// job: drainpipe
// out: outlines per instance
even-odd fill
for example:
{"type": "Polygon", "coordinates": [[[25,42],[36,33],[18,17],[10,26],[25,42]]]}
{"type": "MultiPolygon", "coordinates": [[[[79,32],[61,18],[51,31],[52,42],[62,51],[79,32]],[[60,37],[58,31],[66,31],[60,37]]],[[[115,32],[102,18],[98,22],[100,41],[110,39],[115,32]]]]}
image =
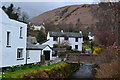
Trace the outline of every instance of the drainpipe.
{"type": "Polygon", "coordinates": [[[26,65],[27,63],[27,49],[26,51],[26,65]]]}

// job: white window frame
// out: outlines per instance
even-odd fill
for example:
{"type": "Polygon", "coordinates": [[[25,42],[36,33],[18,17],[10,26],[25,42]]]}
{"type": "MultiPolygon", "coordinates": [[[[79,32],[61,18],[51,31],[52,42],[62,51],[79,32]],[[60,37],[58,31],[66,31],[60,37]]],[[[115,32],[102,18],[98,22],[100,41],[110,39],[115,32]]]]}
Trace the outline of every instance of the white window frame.
{"type": "Polygon", "coordinates": [[[17,48],[17,60],[23,60],[24,59],[23,56],[23,48],[17,48]],[[21,50],[21,54],[18,53],[19,50],[21,50]],[[19,54],[19,58],[18,56],[19,54]]]}

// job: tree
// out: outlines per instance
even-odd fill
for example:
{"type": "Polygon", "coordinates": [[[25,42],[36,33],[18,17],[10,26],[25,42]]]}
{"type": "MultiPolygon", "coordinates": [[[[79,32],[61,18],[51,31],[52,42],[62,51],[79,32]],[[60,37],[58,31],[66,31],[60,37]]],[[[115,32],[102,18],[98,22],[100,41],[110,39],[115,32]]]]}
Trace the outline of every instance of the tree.
{"type": "Polygon", "coordinates": [[[36,36],[38,43],[42,43],[43,41],[47,40],[46,36],[44,32],[40,30],[41,31],[37,30],[36,33],[37,31],[37,36],[36,36]]]}
{"type": "MultiPolygon", "coordinates": [[[[98,36],[100,32],[102,34],[101,36],[102,38],[102,35],[104,36],[109,34],[110,35],[114,36],[110,38],[109,39],[111,43],[113,38],[114,40],[114,41],[118,47],[119,45],[117,44],[120,44],[120,36],[119,38],[120,34],[120,30],[119,32],[120,29],[119,24],[120,26],[119,20],[120,22],[120,12],[119,14],[120,10],[120,6],[119,8],[120,4],[120,2],[106,2],[108,3],[101,2],[103,3],[99,3],[98,5],[99,6],[91,9],[91,10],[93,14],[93,16],[94,16],[100,21],[96,23],[97,28],[96,31],[94,31],[98,36]],[[102,31],[105,32],[105,31],[109,31],[111,33],[107,33],[103,34],[102,31]]],[[[101,39],[103,41],[105,39],[107,38],[103,37],[103,40],[101,39]]],[[[111,44],[112,46],[112,44],[107,42],[109,46],[111,44]]],[[[104,41],[105,45],[106,45],[106,44],[104,41]]],[[[98,37],[97,35],[96,37],[98,37]]],[[[107,35],[106,37],[108,37],[107,35]]]]}
{"type": "Polygon", "coordinates": [[[16,12],[14,12],[14,5],[13,4],[9,4],[11,5],[7,8],[4,6],[2,6],[2,8],[6,13],[9,17],[11,19],[13,19],[18,20],[19,18],[19,14],[16,12]]]}
{"type": "Polygon", "coordinates": [[[6,7],[4,6],[2,6],[2,8],[5,12],[6,11],[6,7]]]}
{"type": "Polygon", "coordinates": [[[26,12],[22,12],[21,19],[23,22],[26,22],[29,18],[28,14],[26,12]]]}
{"type": "Polygon", "coordinates": [[[13,6],[15,5],[11,4],[9,4],[11,5],[6,8],[5,6],[2,6],[2,8],[9,17],[11,19],[18,20],[19,21],[26,22],[27,21],[29,17],[27,13],[25,12],[21,12],[21,8],[19,7],[17,8],[13,6]]]}
{"type": "Polygon", "coordinates": [[[116,35],[112,34],[112,32],[111,31],[103,30],[101,31],[96,32],[96,34],[95,34],[97,37],[101,45],[108,46],[113,45],[116,41],[116,35]]]}

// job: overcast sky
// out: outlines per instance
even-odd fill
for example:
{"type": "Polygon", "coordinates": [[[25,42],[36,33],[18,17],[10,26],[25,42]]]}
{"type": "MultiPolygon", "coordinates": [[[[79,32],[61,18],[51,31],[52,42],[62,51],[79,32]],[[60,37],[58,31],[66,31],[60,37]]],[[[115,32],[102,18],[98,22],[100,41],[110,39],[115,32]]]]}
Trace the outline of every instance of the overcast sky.
{"type": "Polygon", "coordinates": [[[28,12],[27,13],[29,16],[29,18],[32,18],[41,14],[47,11],[57,8],[69,5],[75,5],[86,4],[90,4],[94,2],[4,2],[1,4],[6,6],[6,7],[10,5],[12,3],[13,3],[15,7],[21,7],[22,11],[28,12]]]}

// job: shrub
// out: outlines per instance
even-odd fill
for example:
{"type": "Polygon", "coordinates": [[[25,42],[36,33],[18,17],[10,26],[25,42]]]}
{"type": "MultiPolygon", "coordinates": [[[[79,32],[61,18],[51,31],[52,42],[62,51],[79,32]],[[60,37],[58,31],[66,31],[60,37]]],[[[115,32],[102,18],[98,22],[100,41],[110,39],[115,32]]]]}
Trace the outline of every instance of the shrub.
{"type": "Polygon", "coordinates": [[[54,48],[59,48],[59,45],[58,44],[54,44],[53,47],[54,48]]]}
{"type": "Polygon", "coordinates": [[[92,54],[96,54],[101,53],[99,52],[103,49],[97,47],[93,47],[94,50],[92,54]]]}
{"type": "Polygon", "coordinates": [[[85,49],[91,49],[87,46],[85,45],[81,46],[85,49]]]}
{"type": "Polygon", "coordinates": [[[112,48],[105,48],[104,50],[103,48],[99,55],[100,56],[96,57],[97,61],[101,61],[99,62],[103,63],[111,62],[111,60],[116,59],[118,55],[117,52],[117,50],[112,48]]]}

